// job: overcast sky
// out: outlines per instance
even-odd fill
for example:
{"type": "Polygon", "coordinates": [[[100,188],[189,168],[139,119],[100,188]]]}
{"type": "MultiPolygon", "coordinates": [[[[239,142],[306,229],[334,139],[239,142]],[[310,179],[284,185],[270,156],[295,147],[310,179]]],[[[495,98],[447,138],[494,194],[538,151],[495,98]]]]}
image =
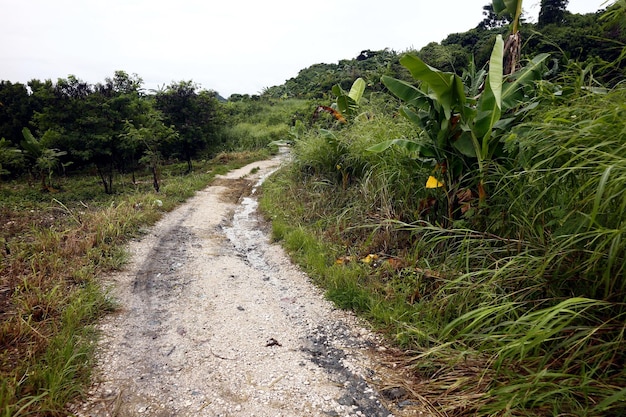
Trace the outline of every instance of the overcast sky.
{"type": "MultiPolygon", "coordinates": [[[[386,48],[401,52],[411,48],[419,49],[431,41],[439,42],[449,34],[469,30],[482,20],[482,8],[490,0],[322,0],[303,2],[288,0],[225,0],[219,1],[186,0],[0,0],[2,23],[0,27],[0,79],[24,83],[34,78],[42,80],[64,78],[71,74],[90,83],[101,82],[118,70],[139,74],[148,90],[177,81],[192,80],[205,89],[215,90],[225,97],[235,93],[257,94],[266,87],[280,85],[304,68],[317,63],[335,63],[342,59],[354,58],[364,49],[378,50],[386,48]]],[[[594,12],[604,6],[605,0],[570,0],[568,10],[575,13],[594,12]]],[[[531,20],[536,19],[540,0],[526,0],[523,7],[531,20]]]]}

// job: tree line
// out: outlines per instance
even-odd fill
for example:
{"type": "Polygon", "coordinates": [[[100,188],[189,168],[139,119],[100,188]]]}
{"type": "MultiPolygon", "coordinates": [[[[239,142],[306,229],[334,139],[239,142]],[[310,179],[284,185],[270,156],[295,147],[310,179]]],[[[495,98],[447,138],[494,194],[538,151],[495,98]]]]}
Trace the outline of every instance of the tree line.
{"type": "MultiPolygon", "coordinates": [[[[460,75],[472,67],[482,68],[487,64],[497,35],[507,35],[512,17],[505,12],[496,13],[490,3],[482,8],[484,19],[475,27],[464,32],[452,33],[439,42],[431,42],[418,50],[399,52],[388,49],[378,51],[364,50],[355,59],[344,59],[337,63],[313,65],[300,71],[298,75],[288,80],[282,85],[264,89],[262,97],[331,98],[331,89],[334,84],[339,84],[347,90],[357,78],[365,79],[369,91],[385,91],[380,80],[382,76],[390,76],[411,82],[412,77],[398,62],[405,52],[413,53],[429,65],[444,71],[453,72],[460,75]]],[[[588,78],[605,85],[612,86],[626,79],[626,52],[626,31],[621,22],[607,17],[611,15],[600,10],[595,13],[581,14],[572,13],[567,10],[568,0],[542,0],[537,23],[528,22],[523,14],[520,19],[520,34],[523,44],[523,58],[533,57],[541,53],[551,53],[551,79],[555,80],[564,75],[584,71],[588,78]]],[[[616,2],[607,9],[619,9],[621,2],[616,2]]]]}
{"type": "Polygon", "coordinates": [[[204,152],[217,149],[220,145],[219,129],[224,120],[216,91],[201,90],[193,81],[174,82],[148,95],[142,88],[143,81],[139,76],[118,70],[113,76],[98,84],[87,83],[72,75],[54,82],[33,80],[25,84],[0,81],[0,175],[18,175],[26,173],[41,180],[42,189],[52,189],[51,178],[54,172],[94,167],[106,193],[113,193],[114,172],[133,173],[140,167],[148,168],[153,175],[155,189],[159,190],[159,167],[162,161],[174,159],[187,162],[187,172],[192,170],[192,160],[204,152]]]}

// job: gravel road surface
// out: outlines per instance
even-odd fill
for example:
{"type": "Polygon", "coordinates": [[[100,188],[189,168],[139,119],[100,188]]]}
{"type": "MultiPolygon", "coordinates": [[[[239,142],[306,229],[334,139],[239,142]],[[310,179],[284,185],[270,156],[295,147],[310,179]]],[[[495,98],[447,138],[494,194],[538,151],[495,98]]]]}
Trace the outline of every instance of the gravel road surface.
{"type": "Polygon", "coordinates": [[[383,383],[377,371],[376,353],[384,350],[377,337],[349,313],[335,309],[301,271],[291,263],[280,246],[269,242],[267,230],[257,215],[256,189],[262,180],[280,165],[281,157],[254,163],[222,177],[176,210],[168,214],[141,239],[130,243],[131,262],[125,270],[106,280],[120,309],[102,321],[94,384],[86,403],[75,406],[73,411],[80,416],[285,416],[359,416],[376,417],[422,415],[409,407],[402,413],[390,411],[390,400],[402,400],[403,391],[388,390],[386,396],[379,395],[383,383]]]}

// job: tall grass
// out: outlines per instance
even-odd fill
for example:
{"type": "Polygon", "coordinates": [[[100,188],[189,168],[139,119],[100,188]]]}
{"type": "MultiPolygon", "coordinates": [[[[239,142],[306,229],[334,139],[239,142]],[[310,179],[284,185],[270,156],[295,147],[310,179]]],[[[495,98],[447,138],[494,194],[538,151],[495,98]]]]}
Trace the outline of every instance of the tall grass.
{"type": "Polygon", "coordinates": [[[242,122],[231,126],[224,128],[222,133],[224,142],[228,143],[228,148],[237,151],[245,149],[261,149],[267,147],[271,142],[278,141],[283,141],[289,139],[289,126],[285,124],[273,125],[266,125],[247,122],[242,122]]]}
{"type": "Polygon", "coordinates": [[[624,120],[626,90],[620,89],[609,94],[584,97],[572,104],[546,113],[542,122],[529,125],[530,130],[519,140],[520,156],[529,162],[523,183],[538,183],[541,187],[532,201],[513,200],[517,206],[524,204],[538,227],[548,228],[552,251],[550,255],[554,261],[552,270],[561,287],[573,294],[621,302],[626,301],[626,283],[624,279],[625,254],[626,208],[626,124],[624,120]]]}
{"type": "Polygon", "coordinates": [[[225,148],[230,151],[253,150],[263,149],[273,142],[288,140],[290,128],[294,123],[296,118],[306,118],[311,116],[315,107],[306,101],[293,99],[285,100],[264,100],[259,99],[230,102],[224,105],[229,124],[219,134],[219,141],[223,143],[225,148]]]}

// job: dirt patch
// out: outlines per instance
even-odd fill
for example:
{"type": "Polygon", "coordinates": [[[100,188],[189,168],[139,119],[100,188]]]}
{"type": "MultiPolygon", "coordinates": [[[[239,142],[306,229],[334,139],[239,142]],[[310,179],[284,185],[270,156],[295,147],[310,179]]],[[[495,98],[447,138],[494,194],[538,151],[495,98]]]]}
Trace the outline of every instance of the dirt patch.
{"type": "Polygon", "coordinates": [[[225,187],[221,194],[221,197],[224,202],[235,204],[240,201],[241,198],[250,194],[254,185],[254,181],[246,178],[232,179],[218,178],[214,181],[213,186],[225,187]]]}
{"type": "Polygon", "coordinates": [[[132,262],[124,272],[110,278],[111,293],[120,305],[119,311],[105,320],[101,326],[103,336],[98,349],[97,380],[86,403],[75,406],[73,411],[81,416],[356,416],[423,415],[416,412],[391,413],[385,404],[390,402],[370,383],[378,378],[370,352],[377,350],[381,341],[352,315],[334,308],[302,272],[291,263],[279,245],[271,244],[256,215],[255,185],[280,164],[280,158],[255,163],[229,174],[165,217],[141,240],[131,244],[132,262]]]}

